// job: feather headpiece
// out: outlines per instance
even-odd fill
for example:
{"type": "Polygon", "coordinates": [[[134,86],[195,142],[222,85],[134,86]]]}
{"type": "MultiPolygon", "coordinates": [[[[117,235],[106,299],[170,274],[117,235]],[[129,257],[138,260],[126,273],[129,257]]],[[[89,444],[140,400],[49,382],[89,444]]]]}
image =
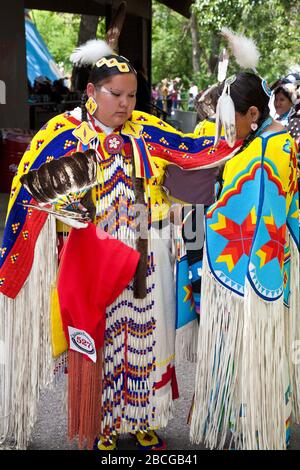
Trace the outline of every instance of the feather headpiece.
{"type": "MultiPolygon", "coordinates": [[[[236,77],[234,76],[225,81],[225,83],[222,94],[218,101],[216,112],[216,132],[214,145],[217,145],[220,138],[222,125],[223,126],[226,140],[231,148],[234,144],[236,139],[235,108],[233,101],[230,95],[230,85],[234,82],[236,77]]],[[[258,64],[260,55],[256,45],[253,40],[248,38],[241,34],[236,34],[228,28],[221,28],[221,33],[228,43],[228,45],[238,64],[242,68],[251,68],[256,74],[256,68],[258,64]]],[[[223,52],[223,59],[219,65],[219,69],[218,78],[225,80],[228,63],[228,59],[223,52]]],[[[262,87],[269,96],[269,91],[266,83],[262,78],[262,87]]]]}
{"type": "Polygon", "coordinates": [[[113,50],[105,41],[93,39],[88,41],[84,44],[76,48],[70,57],[71,62],[77,65],[89,65],[97,63],[100,59],[106,56],[113,54],[113,50]]]}
{"type": "Polygon", "coordinates": [[[218,70],[218,74],[217,78],[219,83],[223,82],[226,78],[229,61],[229,56],[226,50],[227,49],[223,49],[219,57],[218,70]]]}
{"type": "Polygon", "coordinates": [[[221,29],[221,33],[228,42],[228,44],[238,64],[243,68],[252,68],[255,72],[259,61],[260,54],[255,43],[252,39],[248,38],[241,34],[237,34],[232,31],[228,28],[225,27],[221,29]]]}
{"type": "Polygon", "coordinates": [[[235,145],[236,137],[235,111],[235,107],[232,99],[230,95],[230,87],[231,83],[235,80],[235,76],[231,79],[227,79],[224,86],[222,94],[219,99],[217,104],[216,113],[216,131],[214,145],[217,145],[221,135],[221,130],[223,126],[224,131],[225,139],[231,148],[235,145]]]}
{"type": "Polygon", "coordinates": [[[84,44],[76,48],[70,57],[72,63],[79,66],[86,65],[94,65],[101,59],[106,56],[109,56],[116,53],[118,46],[118,40],[121,33],[126,13],[127,1],[122,1],[113,17],[106,35],[106,40],[91,39],[84,44]]]}

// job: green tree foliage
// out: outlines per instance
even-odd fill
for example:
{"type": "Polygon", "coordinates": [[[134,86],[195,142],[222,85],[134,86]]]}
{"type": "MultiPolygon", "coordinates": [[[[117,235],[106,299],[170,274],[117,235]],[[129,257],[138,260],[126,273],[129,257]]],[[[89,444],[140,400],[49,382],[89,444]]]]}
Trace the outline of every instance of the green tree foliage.
{"type": "MultiPolygon", "coordinates": [[[[164,6],[155,1],[153,3],[153,78],[155,82],[167,76],[172,77],[177,75],[197,81],[200,87],[205,87],[216,80],[218,54],[225,43],[219,34],[221,27],[225,26],[254,39],[260,51],[261,57],[258,72],[270,82],[285,74],[294,66],[300,63],[300,43],[299,39],[300,21],[300,0],[195,0],[194,8],[197,16],[198,22],[200,54],[200,69],[197,75],[193,74],[191,63],[192,51],[190,37],[185,32],[190,30],[188,20],[170,11],[164,6]]],[[[237,70],[238,66],[231,60],[230,68],[232,72],[237,70]]]]}
{"type": "MultiPolygon", "coordinates": [[[[66,72],[71,72],[72,66],[69,59],[71,53],[77,45],[78,36],[81,16],[76,14],[72,14],[35,10],[31,10],[31,16],[54,59],[57,63],[62,62],[64,63],[66,72]]],[[[103,38],[105,29],[104,20],[100,20],[98,25],[97,36],[103,38]]]]}
{"type": "Polygon", "coordinates": [[[152,82],[156,83],[165,78],[174,78],[179,75],[185,83],[191,79],[192,73],[192,68],[191,53],[192,49],[191,36],[189,29],[189,21],[169,8],[153,0],[152,35],[152,82]]]}
{"type": "MultiPolygon", "coordinates": [[[[200,59],[200,71],[194,74],[192,64],[192,52],[191,29],[190,21],[157,1],[153,0],[152,35],[152,82],[156,83],[165,78],[181,77],[186,85],[191,81],[196,81],[200,87],[205,87],[216,80],[217,60],[220,50],[224,43],[219,34],[220,28],[225,26],[253,38],[256,42],[262,57],[257,71],[270,82],[285,74],[295,65],[300,64],[300,42],[299,38],[300,24],[300,0],[195,0],[194,7],[197,18],[199,37],[200,59]]],[[[33,10],[32,17],[56,62],[64,62],[67,73],[71,71],[69,57],[77,42],[80,20],[80,15],[75,15],[33,10]]],[[[99,21],[97,36],[103,38],[105,29],[104,20],[99,21]]],[[[237,66],[232,59],[230,67],[232,72],[237,70],[237,66]]]]}
{"type": "Polygon", "coordinates": [[[76,15],[36,10],[31,11],[31,16],[39,32],[43,38],[56,63],[62,62],[65,64],[66,70],[70,71],[71,67],[69,59],[70,55],[76,44],[77,40],[80,22],[80,15],[76,15]]]}

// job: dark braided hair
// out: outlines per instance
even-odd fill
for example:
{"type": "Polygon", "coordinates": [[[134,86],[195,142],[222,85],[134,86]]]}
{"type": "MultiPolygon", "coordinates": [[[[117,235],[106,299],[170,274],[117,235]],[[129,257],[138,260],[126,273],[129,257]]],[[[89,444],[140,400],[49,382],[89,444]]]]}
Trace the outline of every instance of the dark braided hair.
{"type": "Polygon", "coordinates": [[[81,97],[81,117],[83,123],[83,121],[87,122],[88,121],[87,114],[87,110],[85,106],[87,99],[87,94],[85,90],[81,97]]]}
{"type": "MultiPolygon", "coordinates": [[[[269,115],[269,98],[262,85],[262,78],[253,73],[245,72],[241,72],[236,77],[235,81],[230,86],[230,95],[234,103],[236,112],[245,115],[251,106],[256,106],[260,113],[257,123],[258,127],[256,131],[251,131],[244,141],[242,146],[239,151],[239,153],[253,141],[256,134],[262,124],[269,115]]],[[[220,95],[223,89],[224,84],[220,85],[220,95]]]]}

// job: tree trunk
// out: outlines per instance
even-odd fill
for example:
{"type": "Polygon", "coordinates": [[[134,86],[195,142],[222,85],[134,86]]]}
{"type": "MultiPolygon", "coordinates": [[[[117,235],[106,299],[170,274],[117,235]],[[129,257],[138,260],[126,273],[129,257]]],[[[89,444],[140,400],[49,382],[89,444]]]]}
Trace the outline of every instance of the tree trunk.
{"type": "MultiPolygon", "coordinates": [[[[98,16],[85,15],[81,15],[80,27],[78,36],[77,45],[78,46],[82,44],[91,39],[95,39],[99,20],[98,16]]],[[[83,91],[85,90],[88,77],[89,73],[89,67],[73,67],[71,81],[73,89],[83,91]]]]}
{"type": "Polygon", "coordinates": [[[209,73],[212,75],[216,75],[217,73],[217,69],[219,56],[220,40],[221,42],[220,35],[219,35],[213,31],[211,41],[211,50],[208,62],[209,73]]]}
{"type": "Polygon", "coordinates": [[[79,31],[77,44],[78,46],[84,43],[90,39],[95,39],[99,20],[98,16],[85,15],[81,15],[81,18],[79,31]]]}
{"type": "Polygon", "coordinates": [[[192,57],[193,71],[196,75],[200,70],[200,55],[199,36],[198,27],[196,14],[195,13],[192,8],[191,17],[191,27],[192,49],[192,57]]]}

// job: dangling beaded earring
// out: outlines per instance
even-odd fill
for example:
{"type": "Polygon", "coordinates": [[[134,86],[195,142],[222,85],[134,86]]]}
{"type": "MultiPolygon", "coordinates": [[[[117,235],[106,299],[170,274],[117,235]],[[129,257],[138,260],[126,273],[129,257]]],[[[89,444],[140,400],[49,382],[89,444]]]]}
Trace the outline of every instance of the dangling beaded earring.
{"type": "Polygon", "coordinates": [[[93,115],[97,109],[98,107],[98,106],[95,100],[92,96],[90,96],[85,104],[85,106],[90,115],[93,115]]]}
{"type": "Polygon", "coordinates": [[[251,125],[252,132],[253,130],[255,132],[257,130],[258,126],[259,125],[255,122],[252,122],[251,125]]]}

